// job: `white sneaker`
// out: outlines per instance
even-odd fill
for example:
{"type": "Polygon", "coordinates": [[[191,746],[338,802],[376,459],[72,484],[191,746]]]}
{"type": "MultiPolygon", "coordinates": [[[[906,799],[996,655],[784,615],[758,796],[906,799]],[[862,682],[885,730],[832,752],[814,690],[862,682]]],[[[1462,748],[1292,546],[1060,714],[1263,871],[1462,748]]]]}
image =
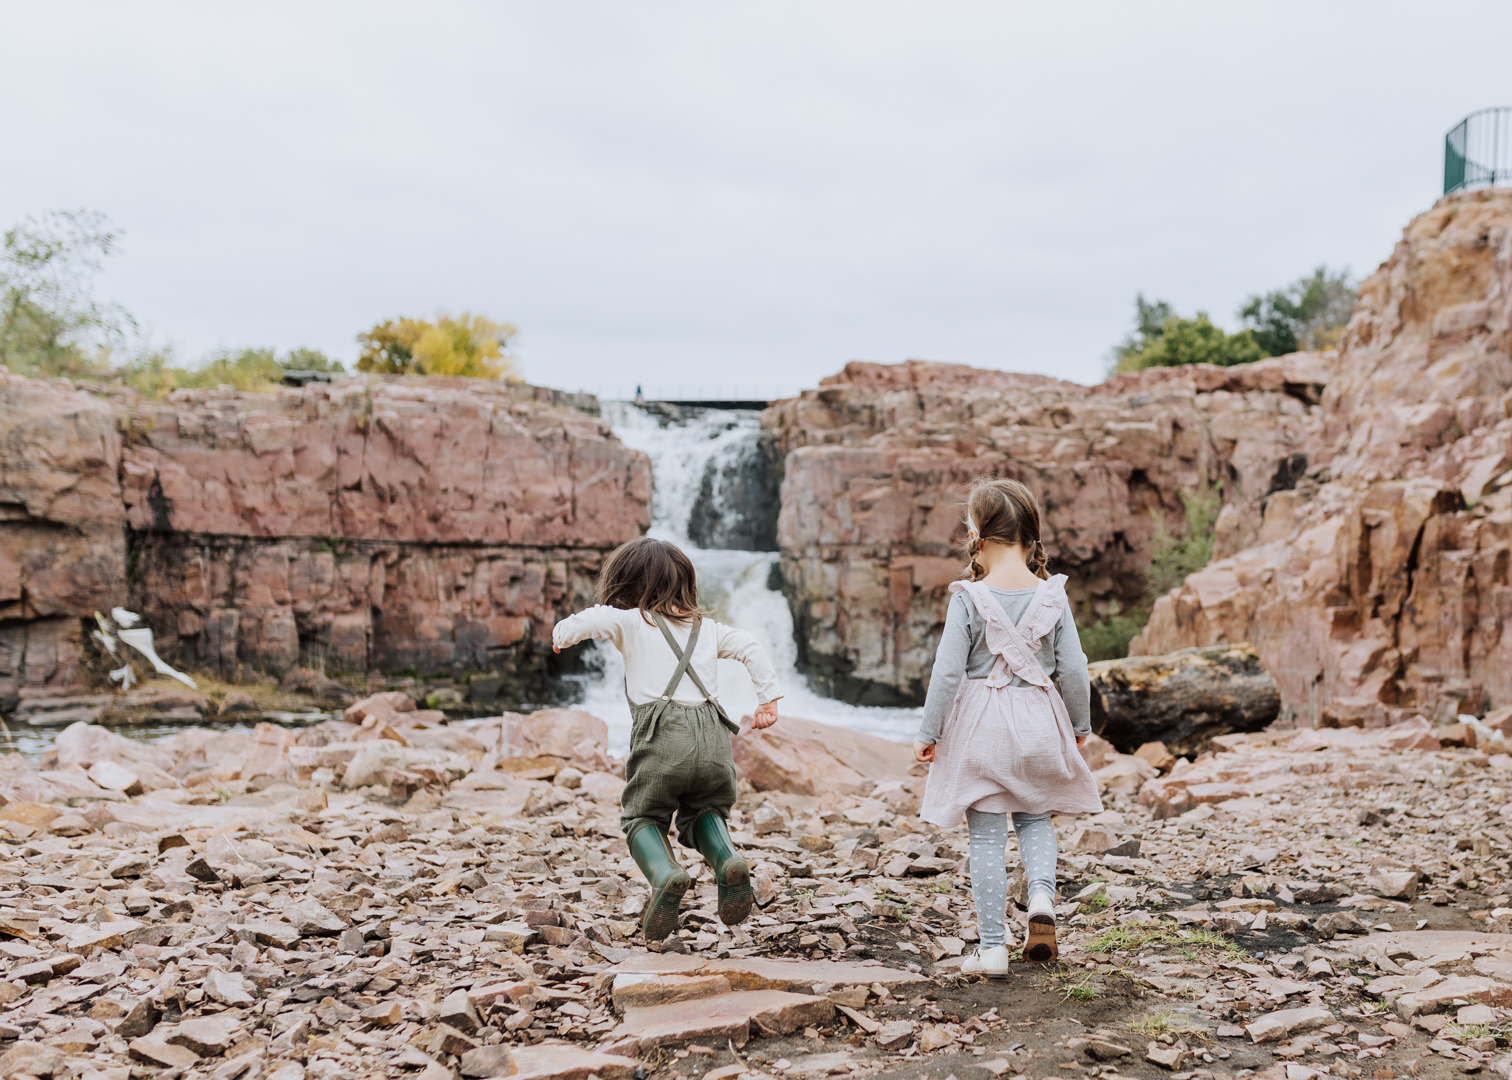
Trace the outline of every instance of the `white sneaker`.
{"type": "Polygon", "coordinates": [[[1029,900],[1028,915],[1031,921],[1047,921],[1054,925],[1055,917],[1053,898],[1043,893],[1038,893],[1029,900]],[[1036,920],[1036,916],[1042,917],[1036,920]]]}
{"type": "Polygon", "coordinates": [[[1006,944],[993,947],[979,948],[963,962],[961,972],[965,975],[982,975],[989,978],[1004,978],[1008,977],[1009,953],[1006,944]]]}

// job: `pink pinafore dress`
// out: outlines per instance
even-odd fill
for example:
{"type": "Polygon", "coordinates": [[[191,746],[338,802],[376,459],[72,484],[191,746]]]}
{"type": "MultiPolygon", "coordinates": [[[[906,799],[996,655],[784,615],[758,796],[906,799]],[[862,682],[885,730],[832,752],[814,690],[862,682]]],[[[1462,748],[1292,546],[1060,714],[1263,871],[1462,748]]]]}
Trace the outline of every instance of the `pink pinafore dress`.
{"type": "Polygon", "coordinates": [[[938,742],[919,816],[922,820],[945,827],[957,825],[968,807],[988,813],[1050,813],[1068,815],[1096,813],[1102,810],[1097,784],[1079,752],[1065,702],[1035,656],[1043,638],[1054,630],[1066,606],[1065,575],[1056,575],[1040,584],[1017,625],[1011,622],[987,586],[979,582],[952,582],[951,594],[963,589],[984,620],[987,647],[998,657],[988,678],[963,678],[938,742]],[[1012,686],[1015,675],[1029,686],[1012,686]]]}

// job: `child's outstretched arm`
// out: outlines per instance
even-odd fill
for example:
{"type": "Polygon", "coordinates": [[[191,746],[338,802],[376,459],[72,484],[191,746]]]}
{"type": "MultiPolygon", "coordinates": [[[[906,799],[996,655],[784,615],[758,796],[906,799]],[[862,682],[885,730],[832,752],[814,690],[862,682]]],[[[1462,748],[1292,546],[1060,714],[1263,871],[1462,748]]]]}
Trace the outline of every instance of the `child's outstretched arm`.
{"type": "Polygon", "coordinates": [[[608,640],[618,647],[623,648],[624,630],[628,619],[640,617],[639,611],[618,609],[604,605],[597,605],[557,622],[553,630],[553,652],[560,653],[562,649],[590,639],[608,640]]]}
{"type": "Polygon", "coordinates": [[[914,744],[914,756],[917,761],[933,762],[935,753],[934,745],[938,740],[966,669],[971,647],[971,642],[967,600],[964,593],[957,593],[948,607],[945,625],[933,667],[921,725],[914,744]]]}
{"type": "Polygon", "coordinates": [[[718,634],[718,657],[738,660],[746,667],[757,693],[759,704],[753,718],[753,727],[757,729],[768,728],[777,722],[778,716],[775,702],[782,696],[774,667],[766,651],[752,635],[742,630],[713,622],[718,634]]]}
{"type": "Polygon", "coordinates": [[[1054,633],[1054,647],[1056,663],[1056,673],[1078,747],[1082,745],[1091,733],[1090,712],[1090,684],[1087,659],[1081,645],[1072,610],[1068,602],[1054,633]]]}

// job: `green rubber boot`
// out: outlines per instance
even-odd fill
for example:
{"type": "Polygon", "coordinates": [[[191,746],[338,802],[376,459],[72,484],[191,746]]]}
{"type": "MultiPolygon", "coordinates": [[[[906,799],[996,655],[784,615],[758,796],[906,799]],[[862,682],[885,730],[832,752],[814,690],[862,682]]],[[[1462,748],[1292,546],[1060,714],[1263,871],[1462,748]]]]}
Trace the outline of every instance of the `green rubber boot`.
{"type": "Polygon", "coordinates": [[[715,811],[706,809],[696,817],[691,826],[691,835],[695,845],[714,871],[718,888],[718,910],[722,922],[727,925],[735,925],[741,922],[750,914],[754,900],[749,863],[734,849],[725,819],[715,811]]]}
{"type": "Polygon", "coordinates": [[[647,941],[661,941],[678,930],[678,917],[681,900],[691,883],[690,877],[676,862],[672,854],[666,832],[649,822],[636,829],[626,841],[632,857],[647,879],[652,891],[641,921],[642,932],[647,941]]]}

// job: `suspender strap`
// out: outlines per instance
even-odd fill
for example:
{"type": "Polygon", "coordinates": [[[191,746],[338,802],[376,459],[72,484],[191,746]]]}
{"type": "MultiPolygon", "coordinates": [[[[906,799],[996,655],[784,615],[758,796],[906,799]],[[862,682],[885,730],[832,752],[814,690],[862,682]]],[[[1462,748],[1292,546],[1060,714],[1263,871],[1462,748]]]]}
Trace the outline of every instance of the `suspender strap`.
{"type": "MultiPolygon", "coordinates": [[[[738,725],[731,721],[721,705],[708,691],[691,665],[701,628],[701,618],[694,621],[685,647],[679,646],[666,621],[661,614],[653,612],[652,616],[678,660],[677,666],[660,700],[647,703],[651,708],[644,739],[650,740],[654,735],[661,715],[671,703],[679,685],[685,675],[692,680],[698,691],[704,696],[706,704],[713,705],[724,725],[733,732],[739,730],[738,725]]],[[[632,702],[632,711],[636,708],[632,702]]]]}
{"type": "Polygon", "coordinates": [[[690,666],[701,628],[701,618],[694,621],[685,649],[679,647],[674,636],[661,613],[652,613],[655,621],[673,652],[678,658],[678,664],[662,697],[663,701],[671,699],[685,674],[691,678],[699,692],[703,694],[706,701],[710,700],[710,696],[696,672],[690,666]]]}

